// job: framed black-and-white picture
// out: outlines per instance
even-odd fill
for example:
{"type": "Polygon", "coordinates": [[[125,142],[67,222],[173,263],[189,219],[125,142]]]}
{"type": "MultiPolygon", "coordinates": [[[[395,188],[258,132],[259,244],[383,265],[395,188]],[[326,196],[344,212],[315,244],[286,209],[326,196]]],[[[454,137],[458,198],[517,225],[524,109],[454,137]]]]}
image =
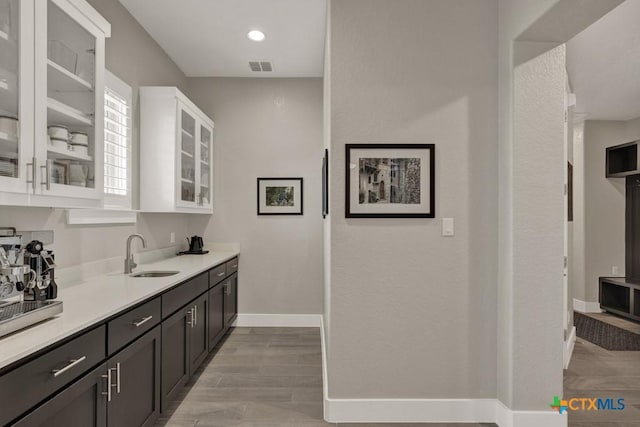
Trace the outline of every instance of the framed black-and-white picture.
{"type": "Polygon", "coordinates": [[[303,215],[303,178],[257,178],[257,211],[258,215],[303,215]]]}
{"type": "Polygon", "coordinates": [[[435,148],[434,144],[346,144],[346,184],[345,217],[350,218],[435,218],[435,148]]]}
{"type": "Polygon", "coordinates": [[[325,219],[329,212],[329,199],[328,188],[329,166],[328,149],[324,149],[324,154],[322,166],[322,215],[325,219]]]}

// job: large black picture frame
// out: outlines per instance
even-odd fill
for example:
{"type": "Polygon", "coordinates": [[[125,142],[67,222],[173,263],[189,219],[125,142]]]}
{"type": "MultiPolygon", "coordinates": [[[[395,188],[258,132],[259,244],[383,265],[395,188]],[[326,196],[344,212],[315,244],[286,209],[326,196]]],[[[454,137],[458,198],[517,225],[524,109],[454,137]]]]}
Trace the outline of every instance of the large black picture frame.
{"type": "Polygon", "coordinates": [[[345,144],[345,218],[435,218],[435,144],[409,143],[393,144],[382,143],[378,144],[345,144]],[[419,176],[419,186],[414,182],[419,176]],[[386,184],[382,179],[387,179],[386,184]],[[352,190],[357,192],[352,195],[352,190]]]}

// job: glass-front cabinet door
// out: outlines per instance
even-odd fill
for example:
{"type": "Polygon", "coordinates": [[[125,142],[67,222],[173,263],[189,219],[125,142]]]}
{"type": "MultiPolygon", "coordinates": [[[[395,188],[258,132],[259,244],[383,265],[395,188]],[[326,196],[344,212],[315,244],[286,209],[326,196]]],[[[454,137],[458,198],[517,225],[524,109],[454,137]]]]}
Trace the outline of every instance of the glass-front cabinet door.
{"type": "Polygon", "coordinates": [[[201,123],[199,126],[200,129],[199,134],[199,178],[198,185],[199,183],[198,201],[200,206],[208,208],[212,207],[212,178],[211,174],[212,156],[212,129],[206,125],[201,123]]]}
{"type": "Polygon", "coordinates": [[[31,165],[33,156],[33,33],[32,21],[34,3],[27,0],[0,0],[0,191],[27,194],[33,187],[33,169],[31,165]]]}
{"type": "Polygon", "coordinates": [[[36,154],[38,166],[38,179],[36,194],[93,199],[101,199],[103,191],[104,59],[104,34],[85,16],[81,14],[65,0],[48,0],[36,2],[36,28],[39,21],[44,29],[36,40],[36,77],[43,76],[36,80],[36,154]]]}
{"type": "Polygon", "coordinates": [[[179,176],[178,195],[179,206],[188,207],[193,207],[197,206],[196,182],[197,152],[198,148],[196,143],[197,139],[197,128],[195,115],[188,110],[184,105],[178,102],[178,148],[179,152],[178,161],[178,172],[179,176]]]}

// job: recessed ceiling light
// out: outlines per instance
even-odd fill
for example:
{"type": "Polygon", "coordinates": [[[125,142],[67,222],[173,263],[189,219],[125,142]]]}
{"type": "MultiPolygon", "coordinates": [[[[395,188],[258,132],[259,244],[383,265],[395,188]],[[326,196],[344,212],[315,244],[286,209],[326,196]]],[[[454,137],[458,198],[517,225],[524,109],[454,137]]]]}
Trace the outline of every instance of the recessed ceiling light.
{"type": "Polygon", "coordinates": [[[258,30],[251,30],[247,35],[249,39],[253,41],[260,42],[264,40],[266,35],[262,32],[258,30]]]}

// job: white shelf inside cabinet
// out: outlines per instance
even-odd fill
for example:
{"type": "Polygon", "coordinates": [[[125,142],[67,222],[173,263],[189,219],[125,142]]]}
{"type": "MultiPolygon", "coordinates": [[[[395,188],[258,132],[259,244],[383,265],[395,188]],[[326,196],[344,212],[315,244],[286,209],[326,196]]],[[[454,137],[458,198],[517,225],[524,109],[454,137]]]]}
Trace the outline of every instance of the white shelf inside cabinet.
{"type": "Polygon", "coordinates": [[[52,98],[47,98],[48,119],[48,123],[53,125],[54,124],[64,125],[72,127],[77,126],[83,127],[86,126],[91,126],[93,122],[91,117],[84,113],[58,101],[52,98]]]}
{"type": "Polygon", "coordinates": [[[53,159],[79,160],[88,161],[93,161],[93,157],[64,149],[59,148],[49,145],[47,145],[48,158],[53,159]]]}
{"type": "Polygon", "coordinates": [[[48,58],[47,65],[48,63],[48,84],[51,90],[63,92],[85,92],[92,91],[93,87],[90,83],[71,72],[48,58]]]}

